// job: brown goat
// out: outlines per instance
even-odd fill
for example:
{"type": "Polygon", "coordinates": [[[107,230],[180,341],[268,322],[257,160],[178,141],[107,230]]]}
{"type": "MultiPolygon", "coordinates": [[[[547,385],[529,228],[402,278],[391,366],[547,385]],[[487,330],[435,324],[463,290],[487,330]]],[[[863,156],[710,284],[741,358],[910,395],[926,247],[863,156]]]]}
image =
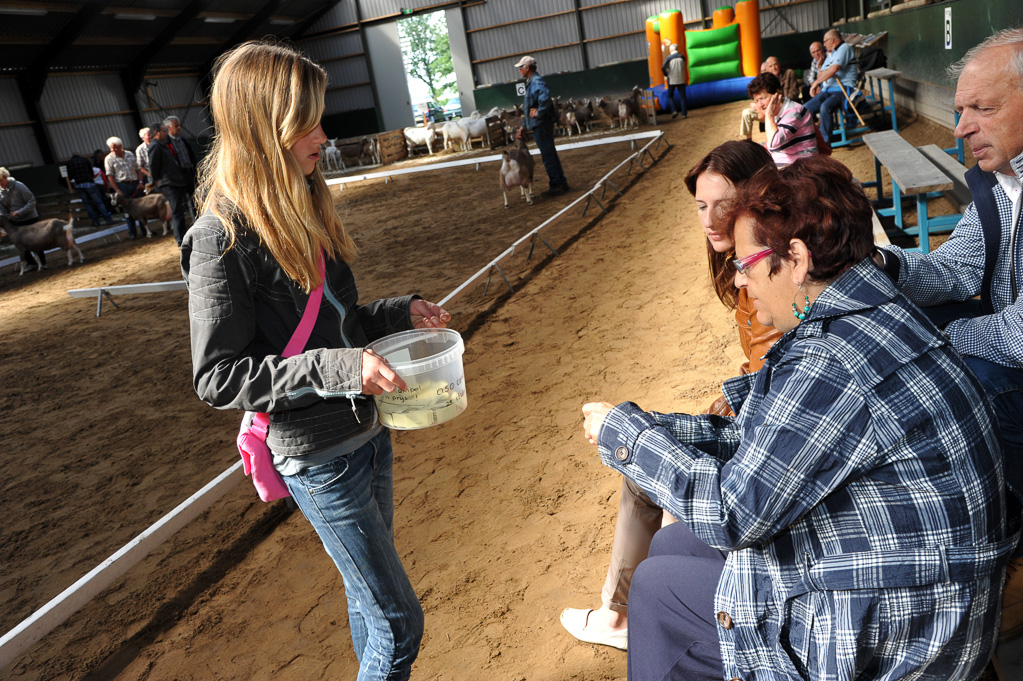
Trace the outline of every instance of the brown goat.
{"type": "Polygon", "coordinates": [[[172,219],[172,212],[168,199],[161,193],[155,192],[151,194],[135,198],[127,199],[119,194],[112,194],[111,198],[116,209],[126,211],[145,230],[147,237],[153,237],[153,232],[148,225],[148,221],[154,219],[163,222],[163,230],[162,235],[166,236],[170,231],[169,227],[172,219]]]}
{"type": "Polygon", "coordinates": [[[19,255],[20,275],[25,273],[25,253],[30,252],[35,260],[39,269],[43,269],[42,263],[37,253],[53,248],[60,248],[66,252],[69,266],[73,266],[72,248],[78,255],[80,263],[84,263],[84,257],[74,240],[72,232],[74,220],[67,222],[57,219],[49,219],[25,225],[17,226],[10,223],[5,216],[0,216],[0,237],[9,237],[19,255]]]}

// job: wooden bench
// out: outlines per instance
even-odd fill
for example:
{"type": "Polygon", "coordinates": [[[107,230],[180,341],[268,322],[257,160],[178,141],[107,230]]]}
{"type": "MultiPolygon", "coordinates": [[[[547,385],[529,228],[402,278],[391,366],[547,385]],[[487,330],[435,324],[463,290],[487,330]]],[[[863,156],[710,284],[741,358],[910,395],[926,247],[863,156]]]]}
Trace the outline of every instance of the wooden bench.
{"type": "Polygon", "coordinates": [[[885,111],[890,111],[892,127],[892,131],[898,131],[896,117],[896,113],[894,97],[894,79],[902,76],[902,72],[886,68],[879,68],[866,72],[864,75],[870,88],[870,99],[879,101],[882,115],[885,111]],[[885,105],[884,98],[883,85],[879,82],[877,91],[875,93],[874,83],[875,79],[879,81],[887,81],[888,85],[889,101],[888,107],[885,105]]]}
{"type": "Polygon", "coordinates": [[[115,308],[119,307],[113,299],[112,293],[124,294],[137,293],[148,293],[187,290],[185,281],[156,282],[143,284],[123,285],[67,290],[70,297],[80,298],[97,296],[97,302],[96,316],[100,317],[103,298],[105,296],[115,308]]]}
{"type": "Polygon", "coordinates": [[[935,193],[953,190],[954,182],[922,153],[893,130],[863,135],[863,140],[874,156],[876,181],[863,186],[876,186],[878,203],[885,199],[881,174],[881,166],[887,167],[892,179],[893,207],[877,210],[880,215],[894,216],[897,228],[905,234],[919,236],[919,251],[929,252],[929,236],[931,231],[945,228],[958,222],[959,216],[928,217],[927,202],[935,193]],[[903,220],[901,200],[903,194],[915,197],[917,206],[917,227],[907,227],[903,220]]]}
{"type": "Polygon", "coordinates": [[[919,147],[920,152],[927,158],[952,181],[953,185],[952,189],[944,191],[944,195],[956,206],[960,213],[964,212],[973,200],[966,178],[966,168],[945,150],[934,144],[919,147]]]}

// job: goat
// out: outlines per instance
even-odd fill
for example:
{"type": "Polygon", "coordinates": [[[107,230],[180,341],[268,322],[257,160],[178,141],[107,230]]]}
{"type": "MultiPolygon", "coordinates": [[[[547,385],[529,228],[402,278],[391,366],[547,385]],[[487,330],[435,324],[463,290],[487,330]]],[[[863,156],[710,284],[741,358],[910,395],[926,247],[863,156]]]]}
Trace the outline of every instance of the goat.
{"type": "Polygon", "coordinates": [[[535,164],[523,138],[519,135],[515,141],[515,148],[511,151],[506,150],[502,151],[502,161],[500,169],[500,184],[504,197],[504,204],[506,208],[510,208],[507,197],[507,192],[516,186],[520,188],[521,195],[529,205],[533,205],[533,198],[532,183],[535,164]]]}
{"type": "Polygon", "coordinates": [[[616,126],[617,112],[617,106],[612,104],[611,102],[602,97],[597,100],[597,105],[596,109],[609,119],[609,129],[613,130],[616,126]]]}
{"type": "Polygon", "coordinates": [[[69,223],[58,219],[50,219],[20,226],[16,226],[9,222],[5,216],[0,216],[0,237],[8,236],[19,254],[20,276],[25,272],[24,254],[29,251],[35,260],[39,269],[44,269],[41,260],[36,253],[53,248],[60,248],[67,253],[69,267],[73,265],[72,248],[78,255],[80,263],[84,263],[84,257],[74,240],[72,232],[74,221],[72,217],[69,223]]]}
{"type": "Polygon", "coordinates": [[[340,151],[336,146],[336,142],[337,138],[328,139],[323,156],[326,171],[337,170],[344,170],[345,166],[340,151]]]}
{"type": "Polygon", "coordinates": [[[639,102],[640,88],[636,85],[628,96],[618,99],[618,115],[621,127],[639,127],[639,122],[640,106],[639,102]]]}
{"type": "Polygon", "coordinates": [[[443,124],[441,130],[444,140],[444,149],[453,149],[456,141],[458,142],[459,149],[463,151],[469,147],[469,134],[467,129],[463,127],[456,121],[448,121],[443,124]]]}
{"type": "Polygon", "coordinates": [[[432,144],[436,136],[436,132],[433,126],[432,125],[425,127],[406,127],[403,132],[406,140],[409,156],[411,156],[413,151],[416,146],[422,145],[426,146],[430,155],[432,155],[432,144]]]}
{"type": "Polygon", "coordinates": [[[467,134],[469,148],[472,148],[472,141],[477,138],[481,139],[483,145],[487,144],[488,138],[487,121],[478,111],[474,111],[468,118],[457,119],[456,123],[465,129],[467,134]]]}
{"type": "Polygon", "coordinates": [[[137,221],[139,225],[145,229],[147,237],[153,237],[153,232],[148,225],[148,221],[152,219],[159,220],[163,223],[163,236],[167,236],[172,218],[172,211],[168,199],[161,193],[154,193],[144,196],[128,199],[117,193],[111,195],[113,206],[118,210],[125,212],[137,221]]]}
{"type": "Polygon", "coordinates": [[[582,104],[575,104],[574,109],[577,125],[585,126],[588,133],[592,130],[592,120],[594,116],[594,110],[592,102],[587,98],[582,104]]]}

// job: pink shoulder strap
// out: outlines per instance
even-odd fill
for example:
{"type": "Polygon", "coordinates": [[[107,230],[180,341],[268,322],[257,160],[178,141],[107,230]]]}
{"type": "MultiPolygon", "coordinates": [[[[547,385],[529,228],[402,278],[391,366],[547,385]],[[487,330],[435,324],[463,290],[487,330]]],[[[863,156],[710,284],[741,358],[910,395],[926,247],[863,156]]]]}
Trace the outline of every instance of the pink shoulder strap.
{"type": "Polygon", "coordinates": [[[297,327],[282,354],[283,357],[290,357],[300,353],[304,350],[316,321],[322,298],[323,287],[325,280],[325,254],[321,251],[318,267],[321,278],[321,285],[311,292],[302,317],[297,327]]]}

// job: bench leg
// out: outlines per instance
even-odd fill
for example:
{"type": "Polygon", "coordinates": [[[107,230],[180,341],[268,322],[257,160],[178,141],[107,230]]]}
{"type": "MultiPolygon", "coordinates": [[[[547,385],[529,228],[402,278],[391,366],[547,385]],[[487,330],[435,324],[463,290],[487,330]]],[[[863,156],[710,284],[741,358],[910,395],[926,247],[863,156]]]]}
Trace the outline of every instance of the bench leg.
{"type": "Polygon", "coordinates": [[[901,190],[897,183],[893,181],[892,185],[893,207],[896,226],[899,230],[903,230],[904,226],[901,199],[901,190]]]}
{"type": "Polygon", "coordinates": [[[875,177],[877,192],[877,203],[879,204],[884,201],[885,198],[883,190],[883,186],[880,160],[875,156],[874,160],[875,170],[875,177]]]}
{"type": "Polygon", "coordinates": [[[927,199],[926,194],[918,194],[916,198],[917,205],[920,252],[925,253],[929,253],[929,229],[927,209],[927,199]]]}
{"type": "Polygon", "coordinates": [[[96,316],[99,317],[101,316],[101,309],[104,295],[115,308],[119,309],[119,307],[114,300],[108,291],[101,289],[97,297],[97,305],[96,316]]]}
{"type": "MultiPolygon", "coordinates": [[[[889,106],[891,111],[892,129],[893,131],[898,132],[896,117],[896,110],[894,98],[894,78],[888,78],[889,100],[889,106]]],[[[884,109],[883,100],[882,98],[882,114],[884,109]]]]}

